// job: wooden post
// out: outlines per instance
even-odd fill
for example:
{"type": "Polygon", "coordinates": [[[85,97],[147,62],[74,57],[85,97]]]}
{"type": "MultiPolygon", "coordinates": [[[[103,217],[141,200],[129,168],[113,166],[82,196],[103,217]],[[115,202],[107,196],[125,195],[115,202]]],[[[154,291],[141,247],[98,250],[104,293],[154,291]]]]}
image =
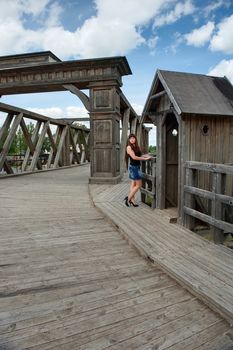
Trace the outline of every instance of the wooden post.
{"type": "Polygon", "coordinates": [[[47,130],[49,123],[49,121],[48,121],[44,123],[43,127],[36,145],[34,153],[32,159],[29,169],[29,171],[34,171],[39,158],[39,157],[43,143],[47,130]]]}
{"type": "MultiPolygon", "coordinates": [[[[185,175],[186,181],[186,185],[190,186],[194,186],[195,184],[195,173],[196,171],[192,169],[186,168],[186,177],[185,175]]],[[[184,192],[184,206],[192,209],[196,209],[194,208],[195,202],[195,200],[192,194],[184,192]]],[[[194,228],[195,220],[192,216],[186,214],[184,211],[182,217],[184,217],[184,226],[188,228],[188,229],[192,229],[194,228]]],[[[182,210],[184,210],[183,207],[182,210]]]]}
{"type": "Polygon", "coordinates": [[[62,151],[61,155],[62,161],[63,166],[69,166],[70,164],[70,131],[69,133],[70,126],[68,126],[68,129],[64,139],[63,148],[62,146],[62,151]]]}
{"type": "Polygon", "coordinates": [[[89,180],[90,183],[110,183],[115,184],[119,182],[121,178],[120,169],[120,120],[121,116],[120,111],[120,97],[117,84],[116,82],[100,82],[99,85],[91,86],[90,93],[90,105],[91,110],[90,114],[91,134],[90,144],[91,154],[91,176],[89,180]]]}
{"type": "Polygon", "coordinates": [[[120,158],[121,174],[123,174],[125,170],[126,166],[125,161],[125,152],[127,140],[128,134],[128,126],[129,122],[130,110],[128,107],[124,112],[122,124],[122,128],[121,143],[120,158]]]}
{"type": "MultiPolygon", "coordinates": [[[[222,174],[220,173],[212,173],[212,192],[216,194],[221,194],[222,192],[222,174]]],[[[211,212],[211,216],[216,219],[218,220],[222,220],[222,203],[215,197],[215,198],[216,199],[212,200],[211,212]]],[[[214,226],[213,229],[213,238],[215,243],[223,243],[224,239],[223,231],[220,229],[214,226]]]]}
{"type": "MultiPolygon", "coordinates": [[[[152,192],[155,193],[156,193],[156,158],[154,157],[151,162],[152,162],[152,179],[153,177],[152,184],[152,192]]],[[[151,206],[153,210],[156,206],[156,196],[154,195],[153,197],[151,206]]]]}
{"type": "MultiPolygon", "coordinates": [[[[62,129],[61,136],[59,140],[59,143],[57,147],[57,151],[54,162],[54,168],[57,168],[59,163],[60,157],[61,159],[61,154],[62,150],[65,140],[66,135],[68,131],[69,126],[64,126],[62,129]]],[[[61,165],[62,166],[64,166],[63,162],[61,165]]]]}
{"type": "Polygon", "coordinates": [[[143,124],[139,123],[137,125],[136,131],[136,135],[138,142],[138,143],[142,149],[142,125],[143,124]]]}
{"type": "Polygon", "coordinates": [[[130,125],[130,133],[136,134],[137,126],[138,119],[135,117],[134,117],[131,122],[130,125]]]}

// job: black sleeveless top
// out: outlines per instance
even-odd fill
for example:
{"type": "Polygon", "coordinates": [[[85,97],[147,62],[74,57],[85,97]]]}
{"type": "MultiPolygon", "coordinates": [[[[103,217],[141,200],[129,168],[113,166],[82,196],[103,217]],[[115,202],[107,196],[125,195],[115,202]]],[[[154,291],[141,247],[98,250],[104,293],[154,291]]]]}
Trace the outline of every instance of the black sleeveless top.
{"type": "MultiPolygon", "coordinates": [[[[140,166],[141,162],[140,164],[140,160],[134,160],[129,154],[130,161],[130,165],[135,166],[140,166]]],[[[141,151],[137,151],[139,152],[135,152],[135,155],[139,157],[142,155],[141,151]]]]}

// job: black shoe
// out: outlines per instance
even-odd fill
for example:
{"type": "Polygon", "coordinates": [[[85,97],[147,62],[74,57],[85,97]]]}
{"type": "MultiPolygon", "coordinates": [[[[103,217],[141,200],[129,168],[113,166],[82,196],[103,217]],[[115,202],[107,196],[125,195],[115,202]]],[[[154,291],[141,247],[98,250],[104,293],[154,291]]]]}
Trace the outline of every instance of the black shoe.
{"type": "Polygon", "coordinates": [[[139,205],[134,203],[130,200],[129,202],[132,206],[133,204],[133,207],[138,207],[139,205]]]}
{"type": "Polygon", "coordinates": [[[128,208],[130,205],[128,201],[128,196],[126,196],[123,201],[125,201],[125,204],[128,208]]]}

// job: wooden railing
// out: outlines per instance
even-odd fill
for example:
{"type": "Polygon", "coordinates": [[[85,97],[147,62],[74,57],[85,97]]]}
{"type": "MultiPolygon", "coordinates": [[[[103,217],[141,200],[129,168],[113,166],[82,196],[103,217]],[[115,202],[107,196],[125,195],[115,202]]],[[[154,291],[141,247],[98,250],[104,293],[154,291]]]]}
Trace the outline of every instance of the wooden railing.
{"type": "MultiPolygon", "coordinates": [[[[185,226],[191,229],[194,227],[194,220],[197,219],[210,225],[214,228],[213,233],[213,238],[216,243],[222,243],[224,239],[224,232],[233,234],[233,166],[231,165],[207,163],[190,161],[185,162],[186,182],[184,187],[183,212],[183,222],[185,226]],[[208,190],[200,188],[197,183],[197,172],[202,173],[209,173],[209,181],[205,181],[209,186],[208,190]],[[210,203],[207,210],[197,210],[196,207],[198,203],[197,199],[202,199],[202,204],[204,200],[210,203]]],[[[198,208],[202,208],[200,204],[198,208]]]]}
{"type": "Polygon", "coordinates": [[[144,161],[142,163],[142,176],[143,176],[141,192],[141,198],[142,202],[152,206],[150,207],[154,209],[156,205],[156,157],[152,157],[150,160],[144,161]]]}
{"type": "Polygon", "coordinates": [[[40,170],[45,170],[84,163],[89,161],[89,146],[88,144],[89,130],[81,126],[74,126],[64,120],[54,119],[16,107],[0,103],[0,111],[7,114],[5,120],[0,130],[0,173],[14,174],[19,172],[32,172],[40,170]],[[21,156],[21,165],[17,164],[17,168],[13,166],[12,157],[10,154],[10,149],[19,129],[21,129],[24,140],[26,144],[26,148],[21,156]],[[42,148],[46,138],[49,149],[46,161],[42,162],[42,148]],[[33,122],[34,127],[31,135],[26,124],[29,121],[33,122]]]}

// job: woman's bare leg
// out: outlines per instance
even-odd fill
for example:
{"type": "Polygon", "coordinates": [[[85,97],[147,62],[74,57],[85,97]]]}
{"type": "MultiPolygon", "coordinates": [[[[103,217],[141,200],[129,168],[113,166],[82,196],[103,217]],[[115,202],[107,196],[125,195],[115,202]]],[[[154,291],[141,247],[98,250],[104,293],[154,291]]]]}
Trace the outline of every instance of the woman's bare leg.
{"type": "Polygon", "coordinates": [[[134,186],[132,186],[132,190],[131,188],[128,198],[129,203],[132,199],[133,199],[135,195],[142,185],[142,180],[134,180],[134,186]]]}

